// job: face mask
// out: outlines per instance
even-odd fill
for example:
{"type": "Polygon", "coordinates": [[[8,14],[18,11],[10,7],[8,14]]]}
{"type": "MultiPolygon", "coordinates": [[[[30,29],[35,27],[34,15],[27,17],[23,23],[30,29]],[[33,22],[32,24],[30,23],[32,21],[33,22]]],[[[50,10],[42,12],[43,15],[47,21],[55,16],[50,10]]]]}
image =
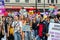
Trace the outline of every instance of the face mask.
{"type": "Polygon", "coordinates": [[[53,23],[54,23],[54,19],[50,19],[50,22],[53,23]]]}

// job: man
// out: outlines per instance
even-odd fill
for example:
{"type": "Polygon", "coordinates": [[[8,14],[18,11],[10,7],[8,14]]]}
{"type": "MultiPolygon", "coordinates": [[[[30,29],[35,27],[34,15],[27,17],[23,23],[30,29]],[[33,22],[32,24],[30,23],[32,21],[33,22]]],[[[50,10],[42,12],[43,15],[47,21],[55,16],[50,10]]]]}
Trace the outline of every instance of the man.
{"type": "Polygon", "coordinates": [[[54,23],[59,23],[59,20],[56,16],[54,19],[54,23]]]}
{"type": "Polygon", "coordinates": [[[39,38],[38,36],[37,40],[45,40],[48,39],[44,37],[49,35],[47,33],[48,31],[48,24],[46,20],[48,19],[44,20],[43,19],[43,15],[41,15],[40,20],[40,22],[38,26],[38,34],[39,38]]]}
{"type": "Polygon", "coordinates": [[[22,25],[21,26],[21,22],[19,22],[18,17],[19,16],[14,16],[14,20],[12,24],[12,26],[14,29],[14,40],[21,40],[20,34],[22,25]]]}
{"type": "Polygon", "coordinates": [[[48,32],[49,28],[50,18],[49,17],[45,18],[45,19],[43,23],[45,24],[44,31],[43,30],[44,34],[44,39],[47,40],[48,36],[49,36],[48,32]]]}

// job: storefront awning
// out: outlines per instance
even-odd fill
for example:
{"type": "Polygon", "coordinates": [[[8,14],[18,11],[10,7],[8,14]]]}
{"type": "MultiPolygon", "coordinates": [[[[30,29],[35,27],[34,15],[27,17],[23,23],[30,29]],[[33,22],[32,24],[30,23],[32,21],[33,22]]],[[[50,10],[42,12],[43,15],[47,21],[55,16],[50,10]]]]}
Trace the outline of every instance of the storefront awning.
{"type": "Polygon", "coordinates": [[[21,7],[19,6],[5,6],[6,9],[21,9],[21,7]]]}
{"type": "Polygon", "coordinates": [[[23,7],[26,9],[33,10],[37,9],[34,7],[23,7]]]}
{"type": "MultiPolygon", "coordinates": [[[[5,6],[6,9],[21,9],[23,7],[20,6],[5,6]]],[[[26,9],[33,10],[37,9],[34,7],[24,7],[26,9]]]]}

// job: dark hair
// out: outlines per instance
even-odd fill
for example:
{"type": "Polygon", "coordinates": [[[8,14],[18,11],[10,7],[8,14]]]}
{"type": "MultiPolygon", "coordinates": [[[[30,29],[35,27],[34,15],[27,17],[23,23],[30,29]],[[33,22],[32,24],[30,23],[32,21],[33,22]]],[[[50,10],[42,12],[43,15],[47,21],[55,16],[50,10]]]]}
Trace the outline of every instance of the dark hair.
{"type": "Polygon", "coordinates": [[[43,15],[41,14],[42,19],[43,17],[43,15]]]}

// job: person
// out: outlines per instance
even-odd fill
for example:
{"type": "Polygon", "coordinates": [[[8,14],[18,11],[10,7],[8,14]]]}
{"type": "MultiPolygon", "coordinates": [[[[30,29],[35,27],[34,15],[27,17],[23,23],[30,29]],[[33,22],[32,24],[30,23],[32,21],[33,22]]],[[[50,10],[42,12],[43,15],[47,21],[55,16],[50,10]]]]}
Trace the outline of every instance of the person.
{"type": "Polygon", "coordinates": [[[11,11],[9,11],[8,16],[13,17],[14,17],[14,13],[11,11]]]}
{"type": "Polygon", "coordinates": [[[60,22],[60,15],[59,17],[59,24],[60,22]]]}
{"type": "Polygon", "coordinates": [[[59,23],[59,21],[57,17],[54,18],[54,23],[59,23]]]}
{"type": "Polygon", "coordinates": [[[4,37],[4,30],[1,24],[0,25],[0,40],[4,37]]]}
{"type": "Polygon", "coordinates": [[[38,25],[38,34],[39,38],[38,36],[37,40],[44,40],[45,38],[44,37],[46,34],[45,27],[46,29],[46,24],[43,19],[43,15],[41,15],[40,19],[40,23],[38,25]]]}
{"type": "Polygon", "coordinates": [[[44,30],[45,36],[44,34],[45,38],[43,39],[47,40],[48,36],[49,36],[48,32],[49,28],[50,18],[48,17],[46,18],[45,18],[44,22],[45,26],[44,30]]]}
{"type": "Polygon", "coordinates": [[[21,23],[22,22],[19,22],[18,16],[14,16],[14,20],[12,24],[12,26],[14,29],[14,40],[21,40],[20,31],[21,33],[21,26],[22,28],[21,23]]]}
{"type": "Polygon", "coordinates": [[[24,21],[23,23],[24,19],[23,21],[24,16],[22,15],[19,16],[19,20],[21,23],[21,27],[22,25],[21,30],[21,34],[20,32],[21,36],[22,39],[20,40],[24,40],[24,33],[22,29],[22,28],[24,24],[23,25],[24,21]]]}
{"type": "Polygon", "coordinates": [[[36,20],[39,24],[40,21],[40,15],[37,15],[36,20]]]}
{"type": "Polygon", "coordinates": [[[8,28],[7,23],[8,25],[7,18],[3,16],[2,17],[2,25],[4,29],[6,37],[7,40],[8,28]]]}
{"type": "Polygon", "coordinates": [[[8,29],[7,38],[9,40],[14,40],[13,31],[14,33],[13,29],[14,30],[12,26],[12,21],[13,23],[12,17],[10,17],[8,16],[6,20],[8,24],[7,25],[7,31],[8,29]]]}
{"type": "Polygon", "coordinates": [[[50,23],[54,23],[54,17],[50,16],[50,23]]]}
{"type": "Polygon", "coordinates": [[[34,38],[36,38],[37,34],[37,29],[38,27],[37,26],[38,22],[37,22],[35,17],[34,16],[32,23],[32,29],[34,32],[34,38]]]}
{"type": "Polygon", "coordinates": [[[8,40],[14,40],[14,30],[11,24],[8,24],[8,40]]]}
{"type": "Polygon", "coordinates": [[[25,18],[25,25],[22,27],[24,27],[23,32],[24,32],[25,40],[30,40],[30,22],[28,18],[25,18]],[[25,30],[24,31],[24,29],[25,29],[25,30]]]}
{"type": "Polygon", "coordinates": [[[54,15],[57,15],[58,10],[56,5],[52,5],[54,6],[54,15]]]}

